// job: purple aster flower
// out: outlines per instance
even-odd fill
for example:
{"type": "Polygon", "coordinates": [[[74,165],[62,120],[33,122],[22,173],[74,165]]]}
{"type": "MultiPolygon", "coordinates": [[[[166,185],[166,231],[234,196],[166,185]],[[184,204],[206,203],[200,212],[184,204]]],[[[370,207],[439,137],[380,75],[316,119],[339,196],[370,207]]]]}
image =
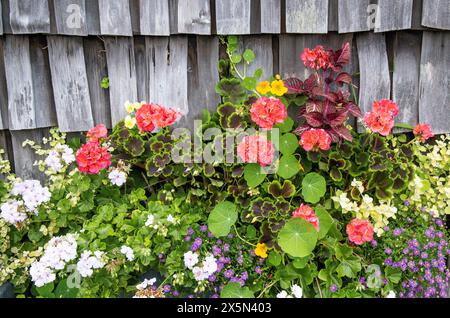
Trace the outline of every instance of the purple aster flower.
{"type": "Polygon", "coordinates": [[[365,284],[365,278],[364,277],[360,277],[359,279],[359,283],[363,285],[365,284]]]}
{"type": "Polygon", "coordinates": [[[224,267],[224,263],[220,262],[217,263],[217,268],[216,272],[221,272],[224,267]]]}
{"type": "Polygon", "coordinates": [[[261,275],[262,271],[261,267],[260,266],[256,266],[255,268],[255,272],[259,275],[261,275]]]}
{"type": "Polygon", "coordinates": [[[199,237],[198,237],[194,240],[194,244],[200,247],[201,246],[203,242],[201,238],[199,237]]]}
{"type": "Polygon", "coordinates": [[[234,271],[232,269],[228,269],[230,270],[226,270],[224,273],[224,275],[226,278],[230,278],[234,275],[234,271]]]}
{"type": "Polygon", "coordinates": [[[431,265],[436,268],[437,266],[438,268],[439,264],[438,260],[434,259],[431,261],[431,265]]]}
{"type": "Polygon", "coordinates": [[[421,258],[424,259],[428,258],[428,253],[426,252],[422,252],[421,254],[421,258]]]}
{"type": "Polygon", "coordinates": [[[164,293],[169,293],[171,290],[171,286],[167,284],[165,285],[164,285],[163,289],[164,293]]]}
{"type": "Polygon", "coordinates": [[[184,239],[184,241],[189,242],[191,240],[191,236],[185,236],[184,239]]]}
{"type": "Polygon", "coordinates": [[[178,291],[174,290],[176,291],[173,291],[172,295],[175,297],[178,297],[180,295],[178,291]]]}
{"type": "Polygon", "coordinates": [[[200,227],[200,231],[203,232],[207,232],[208,227],[206,226],[208,225],[201,225],[200,227]]]}
{"type": "Polygon", "coordinates": [[[387,232],[391,229],[387,226],[386,226],[382,229],[386,232],[387,232]]]}
{"type": "Polygon", "coordinates": [[[403,229],[397,228],[395,230],[394,228],[393,235],[395,237],[397,237],[401,235],[403,231],[401,230],[403,229]]]}
{"type": "Polygon", "coordinates": [[[410,202],[407,200],[406,200],[402,203],[406,206],[410,206],[410,202]]]}
{"type": "Polygon", "coordinates": [[[245,280],[244,281],[248,279],[249,275],[248,277],[248,271],[247,273],[246,271],[241,274],[241,279],[245,280]]]}
{"type": "Polygon", "coordinates": [[[240,265],[243,265],[244,261],[242,254],[241,257],[240,255],[237,259],[237,263],[240,265]]]}
{"type": "Polygon", "coordinates": [[[413,269],[415,266],[415,262],[413,261],[409,261],[407,265],[410,269],[413,269]]]}
{"type": "Polygon", "coordinates": [[[230,245],[226,243],[226,244],[223,245],[223,251],[225,252],[229,252],[230,250],[230,245]]]}
{"type": "Polygon", "coordinates": [[[194,230],[192,228],[188,228],[187,233],[187,235],[193,235],[194,234],[194,230]]]}
{"type": "Polygon", "coordinates": [[[223,243],[223,241],[219,239],[218,241],[217,239],[217,244],[220,245],[224,244],[223,243]]]}
{"type": "Polygon", "coordinates": [[[338,288],[337,286],[338,285],[332,284],[330,288],[330,292],[333,293],[335,293],[336,292],[338,288]]]}
{"type": "Polygon", "coordinates": [[[388,266],[392,266],[393,263],[391,258],[387,258],[384,262],[385,265],[388,266]]]}
{"type": "Polygon", "coordinates": [[[230,233],[231,234],[228,234],[227,238],[229,239],[233,239],[234,238],[234,234],[230,233]]]}
{"type": "Polygon", "coordinates": [[[218,256],[220,255],[222,251],[221,250],[218,246],[214,245],[212,249],[213,253],[214,256],[218,256]]]}
{"type": "Polygon", "coordinates": [[[215,237],[213,233],[209,231],[208,230],[208,235],[207,233],[208,238],[214,238],[215,237]]]}
{"type": "Polygon", "coordinates": [[[444,226],[444,222],[440,219],[436,219],[435,222],[437,226],[442,227],[444,226]]]}
{"type": "Polygon", "coordinates": [[[406,249],[403,249],[402,253],[406,255],[409,253],[409,249],[408,248],[404,248],[406,249]]]}
{"type": "Polygon", "coordinates": [[[216,276],[213,274],[209,276],[208,279],[209,282],[215,282],[216,280],[216,276]]]}
{"type": "Polygon", "coordinates": [[[219,295],[219,294],[216,293],[214,294],[209,298],[213,299],[221,297],[219,295]]]}
{"type": "Polygon", "coordinates": [[[375,247],[379,244],[378,243],[376,240],[372,240],[371,243],[372,246],[375,247]]]}
{"type": "Polygon", "coordinates": [[[388,248],[387,248],[383,251],[388,255],[392,254],[392,249],[388,248]]]}
{"type": "Polygon", "coordinates": [[[439,296],[442,298],[447,298],[448,293],[447,293],[445,289],[444,289],[439,292],[439,296]]]}

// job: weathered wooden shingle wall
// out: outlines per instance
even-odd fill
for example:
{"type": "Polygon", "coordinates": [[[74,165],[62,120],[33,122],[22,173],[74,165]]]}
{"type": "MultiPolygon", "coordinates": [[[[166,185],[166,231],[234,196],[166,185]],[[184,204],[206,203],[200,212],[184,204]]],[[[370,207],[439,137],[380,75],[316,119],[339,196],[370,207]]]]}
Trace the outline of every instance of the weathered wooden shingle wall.
{"type": "Polygon", "coordinates": [[[216,67],[219,56],[219,36],[229,34],[240,34],[241,48],[250,47],[256,52],[255,67],[262,67],[266,77],[276,72],[284,77],[292,75],[305,76],[307,72],[298,57],[304,48],[320,44],[336,48],[346,41],[352,42],[353,59],[347,70],[356,76],[355,81],[359,87],[359,101],[363,109],[369,109],[374,98],[391,98],[400,104],[401,112],[399,120],[411,123],[430,122],[438,133],[450,132],[450,0],[0,0],[0,146],[6,147],[18,173],[26,177],[33,176],[32,162],[34,157],[20,146],[26,138],[35,139],[46,134],[49,127],[56,126],[67,132],[84,131],[96,123],[104,123],[110,127],[125,116],[123,105],[126,100],[145,100],[175,107],[187,114],[181,124],[189,126],[204,108],[215,109],[220,99],[213,90],[218,78],[216,67]],[[102,89],[99,82],[105,77],[109,77],[110,89],[102,89]]]}

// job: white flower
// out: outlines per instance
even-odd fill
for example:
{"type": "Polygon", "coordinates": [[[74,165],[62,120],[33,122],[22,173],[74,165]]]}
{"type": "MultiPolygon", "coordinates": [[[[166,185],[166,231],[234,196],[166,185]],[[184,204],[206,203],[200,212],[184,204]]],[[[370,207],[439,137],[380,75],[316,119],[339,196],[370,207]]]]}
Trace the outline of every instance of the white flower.
{"type": "Polygon", "coordinates": [[[199,258],[198,254],[191,252],[193,251],[189,251],[184,254],[184,263],[185,267],[192,270],[194,266],[198,263],[199,259],[199,258]]]}
{"type": "Polygon", "coordinates": [[[386,297],[387,298],[396,298],[396,296],[395,292],[391,290],[386,297]]]}
{"type": "Polygon", "coordinates": [[[145,226],[152,226],[154,222],[154,216],[153,214],[149,214],[149,216],[148,216],[146,221],[145,226]]]}
{"type": "Polygon", "coordinates": [[[19,210],[20,208],[23,204],[23,202],[14,200],[10,201],[8,201],[4,203],[0,206],[0,211],[1,209],[0,215],[4,220],[10,224],[14,225],[18,223],[24,222],[27,218],[27,214],[20,211],[19,210]]]}
{"type": "Polygon", "coordinates": [[[295,284],[291,288],[292,293],[295,298],[302,298],[303,296],[303,291],[301,287],[295,284]]]}
{"type": "Polygon", "coordinates": [[[19,182],[15,183],[11,191],[11,195],[16,196],[21,196],[25,206],[29,212],[37,213],[37,208],[42,204],[49,201],[51,197],[51,194],[47,187],[42,187],[39,181],[35,180],[25,180],[27,181],[19,182]]]}
{"type": "Polygon", "coordinates": [[[129,247],[124,245],[124,246],[121,247],[121,253],[125,255],[128,261],[133,261],[134,259],[134,251],[129,247]]]}
{"type": "Polygon", "coordinates": [[[126,173],[117,169],[114,169],[109,173],[108,177],[113,185],[115,185],[121,187],[126,181],[127,177],[126,173]]]}
{"type": "Polygon", "coordinates": [[[359,181],[355,179],[353,179],[351,185],[353,187],[359,188],[358,189],[361,194],[364,193],[364,189],[365,191],[362,181],[359,181]]]}
{"type": "Polygon", "coordinates": [[[281,292],[277,294],[277,298],[292,298],[292,296],[290,295],[288,295],[287,291],[284,290],[282,291],[281,292]]]}
{"type": "Polygon", "coordinates": [[[167,216],[167,221],[170,223],[175,224],[176,222],[175,218],[170,214],[167,216]]]}
{"type": "Polygon", "coordinates": [[[147,279],[146,279],[141,283],[136,286],[136,289],[141,290],[145,289],[150,286],[153,286],[156,282],[156,278],[153,278],[149,280],[147,279]]]}
{"type": "Polygon", "coordinates": [[[59,156],[58,152],[54,150],[53,150],[51,151],[50,151],[47,157],[44,161],[48,168],[56,172],[58,172],[62,170],[63,168],[63,166],[61,162],[61,158],[59,156]]]}
{"type": "Polygon", "coordinates": [[[208,278],[208,276],[209,276],[207,272],[205,272],[203,268],[195,266],[192,270],[192,272],[196,281],[202,281],[208,278]]]}
{"type": "Polygon", "coordinates": [[[83,251],[78,262],[76,266],[79,273],[82,277],[89,277],[93,275],[93,269],[99,269],[105,266],[105,262],[102,259],[104,253],[100,251],[96,251],[93,253],[90,251],[83,251]]]}
{"type": "Polygon", "coordinates": [[[31,264],[29,272],[32,280],[36,286],[37,287],[41,287],[49,283],[53,282],[56,278],[56,276],[54,272],[48,267],[44,264],[40,262],[35,262],[31,264]]]}
{"type": "Polygon", "coordinates": [[[214,273],[217,269],[217,265],[216,260],[214,257],[215,256],[209,255],[211,256],[206,257],[202,264],[203,266],[203,271],[208,274],[208,276],[214,273]]]}

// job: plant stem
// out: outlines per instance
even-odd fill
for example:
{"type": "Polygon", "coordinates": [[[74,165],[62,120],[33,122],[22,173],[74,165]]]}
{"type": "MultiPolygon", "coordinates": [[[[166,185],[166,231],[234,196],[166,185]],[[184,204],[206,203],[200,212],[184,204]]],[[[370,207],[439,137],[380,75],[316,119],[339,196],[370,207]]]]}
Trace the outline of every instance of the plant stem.
{"type": "Polygon", "coordinates": [[[233,225],[233,227],[235,231],[238,238],[247,244],[252,246],[255,247],[256,247],[256,245],[249,242],[242,238],[239,234],[235,225],[233,225]]]}
{"type": "Polygon", "coordinates": [[[273,286],[277,281],[274,281],[266,287],[264,289],[257,297],[257,298],[261,298],[265,292],[273,286]]]}
{"type": "Polygon", "coordinates": [[[319,282],[316,276],[315,279],[319,292],[321,298],[323,298],[322,290],[321,290],[319,282]]]}

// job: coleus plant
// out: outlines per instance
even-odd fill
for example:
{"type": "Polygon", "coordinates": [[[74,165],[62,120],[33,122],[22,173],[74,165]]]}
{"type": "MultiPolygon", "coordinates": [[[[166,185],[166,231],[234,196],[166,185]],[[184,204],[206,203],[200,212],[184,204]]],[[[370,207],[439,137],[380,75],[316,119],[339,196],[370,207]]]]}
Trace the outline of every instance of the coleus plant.
{"type": "Polygon", "coordinates": [[[302,54],[301,57],[306,67],[312,70],[312,74],[304,81],[297,78],[290,78],[283,81],[288,90],[288,94],[295,97],[299,95],[306,95],[308,98],[306,104],[299,109],[299,118],[302,122],[295,132],[297,135],[301,135],[306,131],[313,128],[320,129],[324,129],[331,137],[332,141],[337,143],[343,140],[352,141],[352,136],[349,130],[345,126],[350,114],[356,117],[362,117],[361,109],[351,100],[349,91],[341,89],[345,83],[348,86],[352,85],[352,78],[350,74],[343,71],[344,66],[349,63],[351,55],[350,43],[345,43],[342,48],[336,51],[319,46],[312,50],[306,48],[302,54]]]}

